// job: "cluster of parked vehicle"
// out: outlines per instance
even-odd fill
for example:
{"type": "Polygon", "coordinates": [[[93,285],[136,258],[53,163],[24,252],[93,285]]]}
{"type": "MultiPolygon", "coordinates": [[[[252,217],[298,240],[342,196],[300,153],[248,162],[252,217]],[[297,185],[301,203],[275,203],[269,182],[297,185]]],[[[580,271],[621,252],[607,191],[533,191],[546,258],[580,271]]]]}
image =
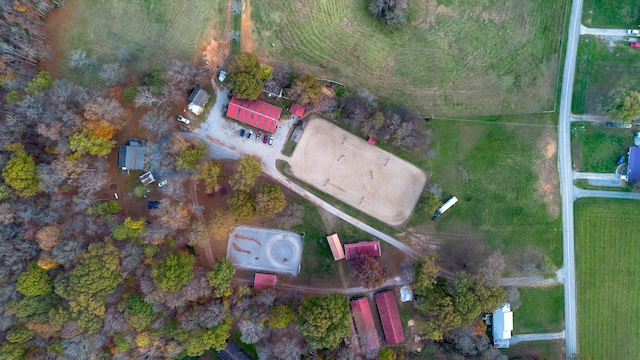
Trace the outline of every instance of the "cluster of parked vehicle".
{"type": "MultiPolygon", "coordinates": [[[[274,140],[273,136],[268,135],[266,134],[262,135],[261,133],[256,133],[255,136],[256,141],[259,141],[262,137],[262,143],[272,145],[274,140]]],[[[241,137],[247,137],[245,138],[250,139],[254,136],[253,130],[249,130],[241,129],[240,134],[241,137]]]]}

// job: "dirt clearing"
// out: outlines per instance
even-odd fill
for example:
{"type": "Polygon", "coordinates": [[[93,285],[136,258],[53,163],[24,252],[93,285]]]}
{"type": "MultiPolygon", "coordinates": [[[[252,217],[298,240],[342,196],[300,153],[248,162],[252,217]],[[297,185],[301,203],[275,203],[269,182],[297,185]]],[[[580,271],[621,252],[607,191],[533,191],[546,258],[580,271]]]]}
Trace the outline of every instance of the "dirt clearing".
{"type": "Polygon", "coordinates": [[[535,164],[534,169],[538,176],[538,180],[536,184],[536,195],[546,203],[548,214],[554,218],[558,217],[560,212],[559,203],[559,175],[557,169],[556,152],[557,146],[554,132],[549,130],[544,133],[539,142],[538,148],[544,157],[535,164]]]}
{"type": "Polygon", "coordinates": [[[418,200],[426,181],[426,175],[417,167],[320,118],[311,118],[297,147],[291,160],[291,168],[294,175],[300,179],[331,195],[353,207],[393,226],[400,226],[406,222],[418,200]]]}

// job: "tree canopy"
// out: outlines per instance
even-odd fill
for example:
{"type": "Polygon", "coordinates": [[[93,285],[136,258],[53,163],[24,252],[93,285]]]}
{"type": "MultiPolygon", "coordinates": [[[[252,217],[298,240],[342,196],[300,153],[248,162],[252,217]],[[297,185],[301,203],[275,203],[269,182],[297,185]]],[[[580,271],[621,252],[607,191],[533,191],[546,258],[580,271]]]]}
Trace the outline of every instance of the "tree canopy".
{"type": "Polygon", "coordinates": [[[436,263],[436,254],[432,254],[428,256],[419,258],[416,263],[414,290],[417,295],[426,296],[434,285],[436,284],[436,277],[441,268],[436,263]]]}
{"type": "Polygon", "coordinates": [[[34,159],[26,153],[22,144],[16,143],[5,146],[12,152],[10,159],[2,170],[2,174],[6,184],[13,188],[16,194],[21,197],[29,197],[34,195],[38,192],[39,184],[37,169],[34,159]]]}
{"type": "Polygon", "coordinates": [[[288,326],[290,322],[294,320],[295,316],[292,310],[289,306],[285,305],[281,305],[273,308],[269,316],[269,325],[274,328],[280,329],[288,326]]]}
{"type": "Polygon", "coordinates": [[[363,287],[371,289],[381,286],[384,282],[386,278],[386,273],[376,258],[364,255],[366,256],[360,256],[353,260],[352,261],[352,265],[355,277],[357,277],[363,287]]]}
{"type": "Polygon", "coordinates": [[[255,199],[255,209],[257,215],[272,218],[278,213],[284,210],[286,203],[286,199],[279,186],[271,184],[265,184],[259,188],[258,193],[255,199]]]}
{"type": "Polygon", "coordinates": [[[262,172],[262,166],[257,157],[245,154],[240,156],[237,166],[237,170],[231,177],[229,181],[230,184],[234,190],[247,191],[252,189],[262,172]]]}
{"type": "Polygon", "coordinates": [[[344,295],[337,293],[333,293],[322,297],[316,296],[311,296],[304,299],[298,310],[298,318],[297,329],[307,340],[311,348],[320,349],[324,348],[333,349],[339,346],[343,339],[350,335],[349,319],[350,313],[348,300],[344,295]]]}
{"type": "Polygon", "coordinates": [[[112,236],[115,240],[136,239],[140,233],[146,229],[146,224],[145,219],[134,220],[130,217],[126,217],[122,224],[113,226],[112,229],[112,236]]]}
{"type": "Polygon", "coordinates": [[[245,191],[241,191],[230,196],[227,200],[227,205],[229,213],[234,217],[236,221],[246,221],[250,220],[255,217],[255,208],[254,206],[255,200],[254,196],[250,193],[245,191]]]}
{"type": "Polygon", "coordinates": [[[315,77],[309,74],[305,74],[295,80],[291,88],[291,94],[294,99],[301,104],[305,105],[317,102],[320,98],[322,94],[322,88],[321,84],[317,81],[315,77]]]}
{"type": "Polygon", "coordinates": [[[604,111],[613,118],[625,121],[626,122],[632,122],[640,117],[640,91],[621,89],[613,91],[610,95],[609,103],[604,107],[604,111]]]}
{"type": "Polygon", "coordinates": [[[220,184],[220,180],[225,177],[225,174],[222,162],[218,160],[212,159],[204,162],[198,167],[198,171],[195,177],[196,179],[203,180],[205,184],[205,192],[208,194],[219,191],[221,188],[220,184]]]}
{"type": "Polygon", "coordinates": [[[49,295],[53,290],[53,283],[45,270],[38,266],[36,262],[30,262],[26,271],[19,275],[16,286],[19,292],[27,296],[49,295]]]}
{"type": "Polygon", "coordinates": [[[230,287],[230,284],[236,270],[234,265],[229,261],[224,258],[222,260],[215,264],[212,271],[207,272],[207,278],[210,284],[214,289],[214,294],[216,297],[220,297],[224,295],[228,295],[227,293],[230,287]]]}
{"type": "Polygon", "coordinates": [[[232,56],[227,67],[227,74],[224,83],[226,87],[230,89],[234,96],[243,99],[248,99],[252,100],[256,99],[264,88],[263,80],[263,70],[255,54],[241,52],[232,56]]]}
{"type": "Polygon", "coordinates": [[[155,315],[153,309],[153,304],[144,301],[140,293],[134,293],[129,295],[124,303],[124,315],[127,323],[138,330],[144,330],[150,327],[155,315]]]}
{"type": "Polygon", "coordinates": [[[187,147],[178,154],[176,165],[176,170],[182,170],[193,171],[197,168],[199,163],[204,157],[204,152],[207,146],[203,143],[197,143],[187,147]]]}
{"type": "Polygon", "coordinates": [[[97,156],[105,156],[109,154],[116,143],[116,140],[105,140],[104,138],[97,136],[87,129],[83,129],[83,130],[72,135],[69,140],[70,142],[70,149],[78,156],[86,154],[97,156]]]}
{"type": "Polygon", "coordinates": [[[152,275],[155,283],[158,288],[166,292],[175,292],[179,290],[185,285],[189,283],[194,277],[194,273],[195,257],[187,252],[180,251],[174,254],[170,253],[160,260],[154,263],[152,270],[152,275]]]}

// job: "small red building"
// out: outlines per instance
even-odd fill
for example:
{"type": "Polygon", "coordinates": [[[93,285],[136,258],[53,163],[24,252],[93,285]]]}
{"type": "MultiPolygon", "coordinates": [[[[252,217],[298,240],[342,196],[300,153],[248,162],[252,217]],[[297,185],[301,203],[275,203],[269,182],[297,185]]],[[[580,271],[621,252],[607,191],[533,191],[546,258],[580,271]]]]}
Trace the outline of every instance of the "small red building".
{"type": "Polygon", "coordinates": [[[260,100],[249,100],[232,97],[228,106],[226,116],[270,133],[274,133],[280,116],[283,109],[260,100]]]}
{"type": "Polygon", "coordinates": [[[388,345],[395,345],[405,341],[405,337],[394,294],[392,291],[386,291],[375,295],[375,299],[379,313],[386,341],[388,345]]]}
{"type": "Polygon", "coordinates": [[[275,289],[277,279],[277,275],[268,274],[256,273],[254,280],[254,289],[258,291],[269,289],[275,289]]]}
{"type": "Polygon", "coordinates": [[[290,111],[290,113],[296,116],[301,117],[303,116],[305,112],[305,108],[302,106],[296,103],[292,104],[289,111],[290,111]]]}
{"type": "Polygon", "coordinates": [[[372,257],[377,257],[381,256],[381,250],[379,241],[371,241],[367,242],[361,242],[349,244],[345,244],[344,246],[346,258],[347,260],[351,260],[356,258],[359,256],[364,255],[372,257]]]}

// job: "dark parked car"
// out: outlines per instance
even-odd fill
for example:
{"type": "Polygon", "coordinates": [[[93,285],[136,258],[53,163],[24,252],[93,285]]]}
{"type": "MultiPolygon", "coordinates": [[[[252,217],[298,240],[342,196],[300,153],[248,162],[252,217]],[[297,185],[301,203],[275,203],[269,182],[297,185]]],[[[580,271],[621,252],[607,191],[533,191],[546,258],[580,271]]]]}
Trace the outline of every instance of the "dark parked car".
{"type": "Polygon", "coordinates": [[[160,203],[159,201],[151,201],[149,202],[148,203],[148,209],[157,209],[159,207],[160,203]]]}
{"type": "Polygon", "coordinates": [[[251,138],[253,134],[253,133],[250,129],[247,135],[247,139],[251,139],[251,138]]]}
{"type": "Polygon", "coordinates": [[[263,143],[266,144],[267,144],[269,137],[268,135],[264,135],[263,139],[263,143]]]}
{"type": "Polygon", "coordinates": [[[186,126],[181,126],[183,125],[179,126],[179,130],[184,131],[189,131],[189,128],[186,126]]]}
{"type": "Polygon", "coordinates": [[[240,134],[241,137],[244,137],[246,132],[245,129],[241,129],[240,134]]]}

